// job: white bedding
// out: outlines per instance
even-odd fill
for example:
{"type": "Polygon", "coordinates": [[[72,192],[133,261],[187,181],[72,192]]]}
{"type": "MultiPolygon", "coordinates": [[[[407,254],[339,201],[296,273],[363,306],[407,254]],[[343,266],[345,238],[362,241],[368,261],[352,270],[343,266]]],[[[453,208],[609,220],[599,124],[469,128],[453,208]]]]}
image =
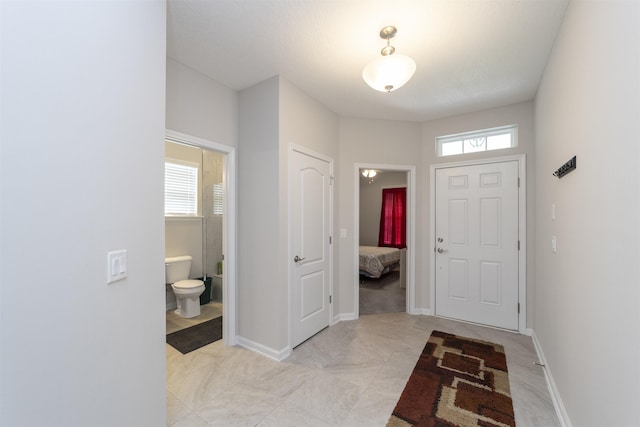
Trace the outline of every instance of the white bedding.
{"type": "Polygon", "coordinates": [[[360,273],[374,278],[378,278],[400,263],[400,250],[396,248],[367,246],[359,246],[359,265],[360,273]]]}

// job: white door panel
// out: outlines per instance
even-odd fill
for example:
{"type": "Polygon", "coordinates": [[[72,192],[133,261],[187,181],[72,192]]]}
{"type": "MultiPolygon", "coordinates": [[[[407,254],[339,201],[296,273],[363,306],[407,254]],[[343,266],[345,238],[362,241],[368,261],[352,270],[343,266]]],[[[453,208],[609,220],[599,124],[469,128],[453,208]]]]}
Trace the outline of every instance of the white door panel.
{"type": "Polygon", "coordinates": [[[300,290],[301,288],[301,297],[300,304],[301,308],[300,317],[302,321],[306,320],[325,309],[326,305],[324,296],[326,292],[324,271],[316,271],[312,273],[301,277],[300,290]]]}
{"type": "Polygon", "coordinates": [[[477,165],[436,169],[436,291],[435,312],[439,315],[514,330],[518,330],[518,161],[511,161],[477,165]]]}
{"type": "Polygon", "coordinates": [[[330,306],[329,302],[330,292],[330,225],[331,201],[330,186],[331,164],[324,160],[293,150],[291,161],[291,239],[290,246],[292,255],[290,260],[292,293],[291,322],[291,346],[295,347],[330,324],[330,306]]]}

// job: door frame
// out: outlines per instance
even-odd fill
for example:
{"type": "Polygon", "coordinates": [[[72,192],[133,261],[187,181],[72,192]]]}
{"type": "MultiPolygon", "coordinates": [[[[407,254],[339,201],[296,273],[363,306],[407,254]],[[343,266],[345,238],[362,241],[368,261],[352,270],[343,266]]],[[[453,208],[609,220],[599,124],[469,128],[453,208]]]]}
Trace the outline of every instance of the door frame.
{"type": "Polygon", "coordinates": [[[329,183],[329,228],[331,243],[329,246],[329,293],[330,297],[328,326],[330,327],[335,323],[333,318],[334,314],[333,295],[334,286],[333,267],[333,248],[335,243],[334,228],[334,160],[330,157],[312,150],[305,147],[290,143],[288,151],[288,177],[287,181],[288,189],[288,206],[287,219],[288,227],[287,231],[288,237],[287,242],[288,290],[287,288],[288,308],[288,335],[289,351],[291,351],[292,336],[293,308],[294,301],[292,297],[293,287],[292,262],[294,255],[292,249],[292,231],[291,227],[292,209],[292,190],[291,185],[293,161],[293,153],[296,152],[327,162],[329,165],[330,182],[329,183]]]}
{"type": "Polygon", "coordinates": [[[518,198],[518,239],[520,243],[520,249],[518,253],[518,301],[520,309],[518,316],[518,332],[522,334],[528,334],[526,326],[527,314],[527,305],[526,301],[527,291],[526,269],[527,249],[526,192],[527,188],[526,179],[526,154],[465,161],[431,164],[430,169],[430,206],[429,210],[430,220],[430,273],[430,292],[431,312],[435,317],[435,283],[436,279],[435,260],[436,237],[435,232],[435,211],[436,191],[435,178],[436,170],[440,169],[516,161],[518,162],[519,185],[518,198]]]}
{"type": "Polygon", "coordinates": [[[226,346],[233,346],[237,344],[237,317],[238,311],[236,293],[237,286],[236,265],[237,255],[236,236],[237,164],[236,147],[229,146],[189,135],[166,129],[165,139],[170,141],[219,152],[223,154],[223,179],[224,185],[223,222],[223,239],[222,250],[224,257],[224,271],[222,283],[223,307],[223,341],[226,346]]]}
{"type": "Polygon", "coordinates": [[[415,230],[416,214],[416,166],[410,165],[376,164],[378,163],[354,163],[354,197],[355,201],[354,212],[354,260],[353,275],[354,297],[354,319],[359,319],[359,231],[360,223],[359,219],[360,213],[360,169],[373,169],[385,171],[402,172],[407,172],[407,199],[409,207],[407,214],[406,242],[407,246],[406,271],[406,312],[410,314],[422,314],[416,312],[415,301],[415,276],[416,236],[415,230]]]}

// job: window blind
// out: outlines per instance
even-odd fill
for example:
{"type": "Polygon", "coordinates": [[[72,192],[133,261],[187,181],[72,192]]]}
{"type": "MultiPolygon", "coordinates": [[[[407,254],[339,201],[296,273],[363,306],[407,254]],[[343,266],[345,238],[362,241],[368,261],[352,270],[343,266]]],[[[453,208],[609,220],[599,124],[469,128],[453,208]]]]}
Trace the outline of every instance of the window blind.
{"type": "Polygon", "coordinates": [[[198,199],[197,195],[198,181],[198,167],[189,165],[170,162],[165,162],[165,216],[178,216],[182,215],[189,216],[193,216],[197,215],[197,205],[198,199]]]}
{"type": "Polygon", "coordinates": [[[213,215],[223,215],[223,183],[217,183],[213,185],[213,215]]]}

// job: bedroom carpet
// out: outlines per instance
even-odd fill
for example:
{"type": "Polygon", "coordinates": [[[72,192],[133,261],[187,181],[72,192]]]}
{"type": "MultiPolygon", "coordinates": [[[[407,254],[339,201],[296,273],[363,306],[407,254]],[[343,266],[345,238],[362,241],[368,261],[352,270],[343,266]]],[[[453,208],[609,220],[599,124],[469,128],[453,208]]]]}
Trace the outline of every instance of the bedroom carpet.
{"type": "Polygon", "coordinates": [[[406,312],[406,288],[400,288],[400,273],[397,271],[392,271],[378,279],[370,278],[360,277],[359,302],[359,315],[401,312],[406,312]]]}
{"type": "Polygon", "coordinates": [[[176,332],[171,333],[166,336],[166,342],[183,354],[191,352],[216,341],[222,339],[222,318],[221,316],[176,332]]]}
{"type": "Polygon", "coordinates": [[[496,426],[515,426],[514,410],[511,397],[505,352],[502,345],[458,336],[434,330],[431,335],[412,373],[388,422],[387,427],[426,426],[496,426]]]}

